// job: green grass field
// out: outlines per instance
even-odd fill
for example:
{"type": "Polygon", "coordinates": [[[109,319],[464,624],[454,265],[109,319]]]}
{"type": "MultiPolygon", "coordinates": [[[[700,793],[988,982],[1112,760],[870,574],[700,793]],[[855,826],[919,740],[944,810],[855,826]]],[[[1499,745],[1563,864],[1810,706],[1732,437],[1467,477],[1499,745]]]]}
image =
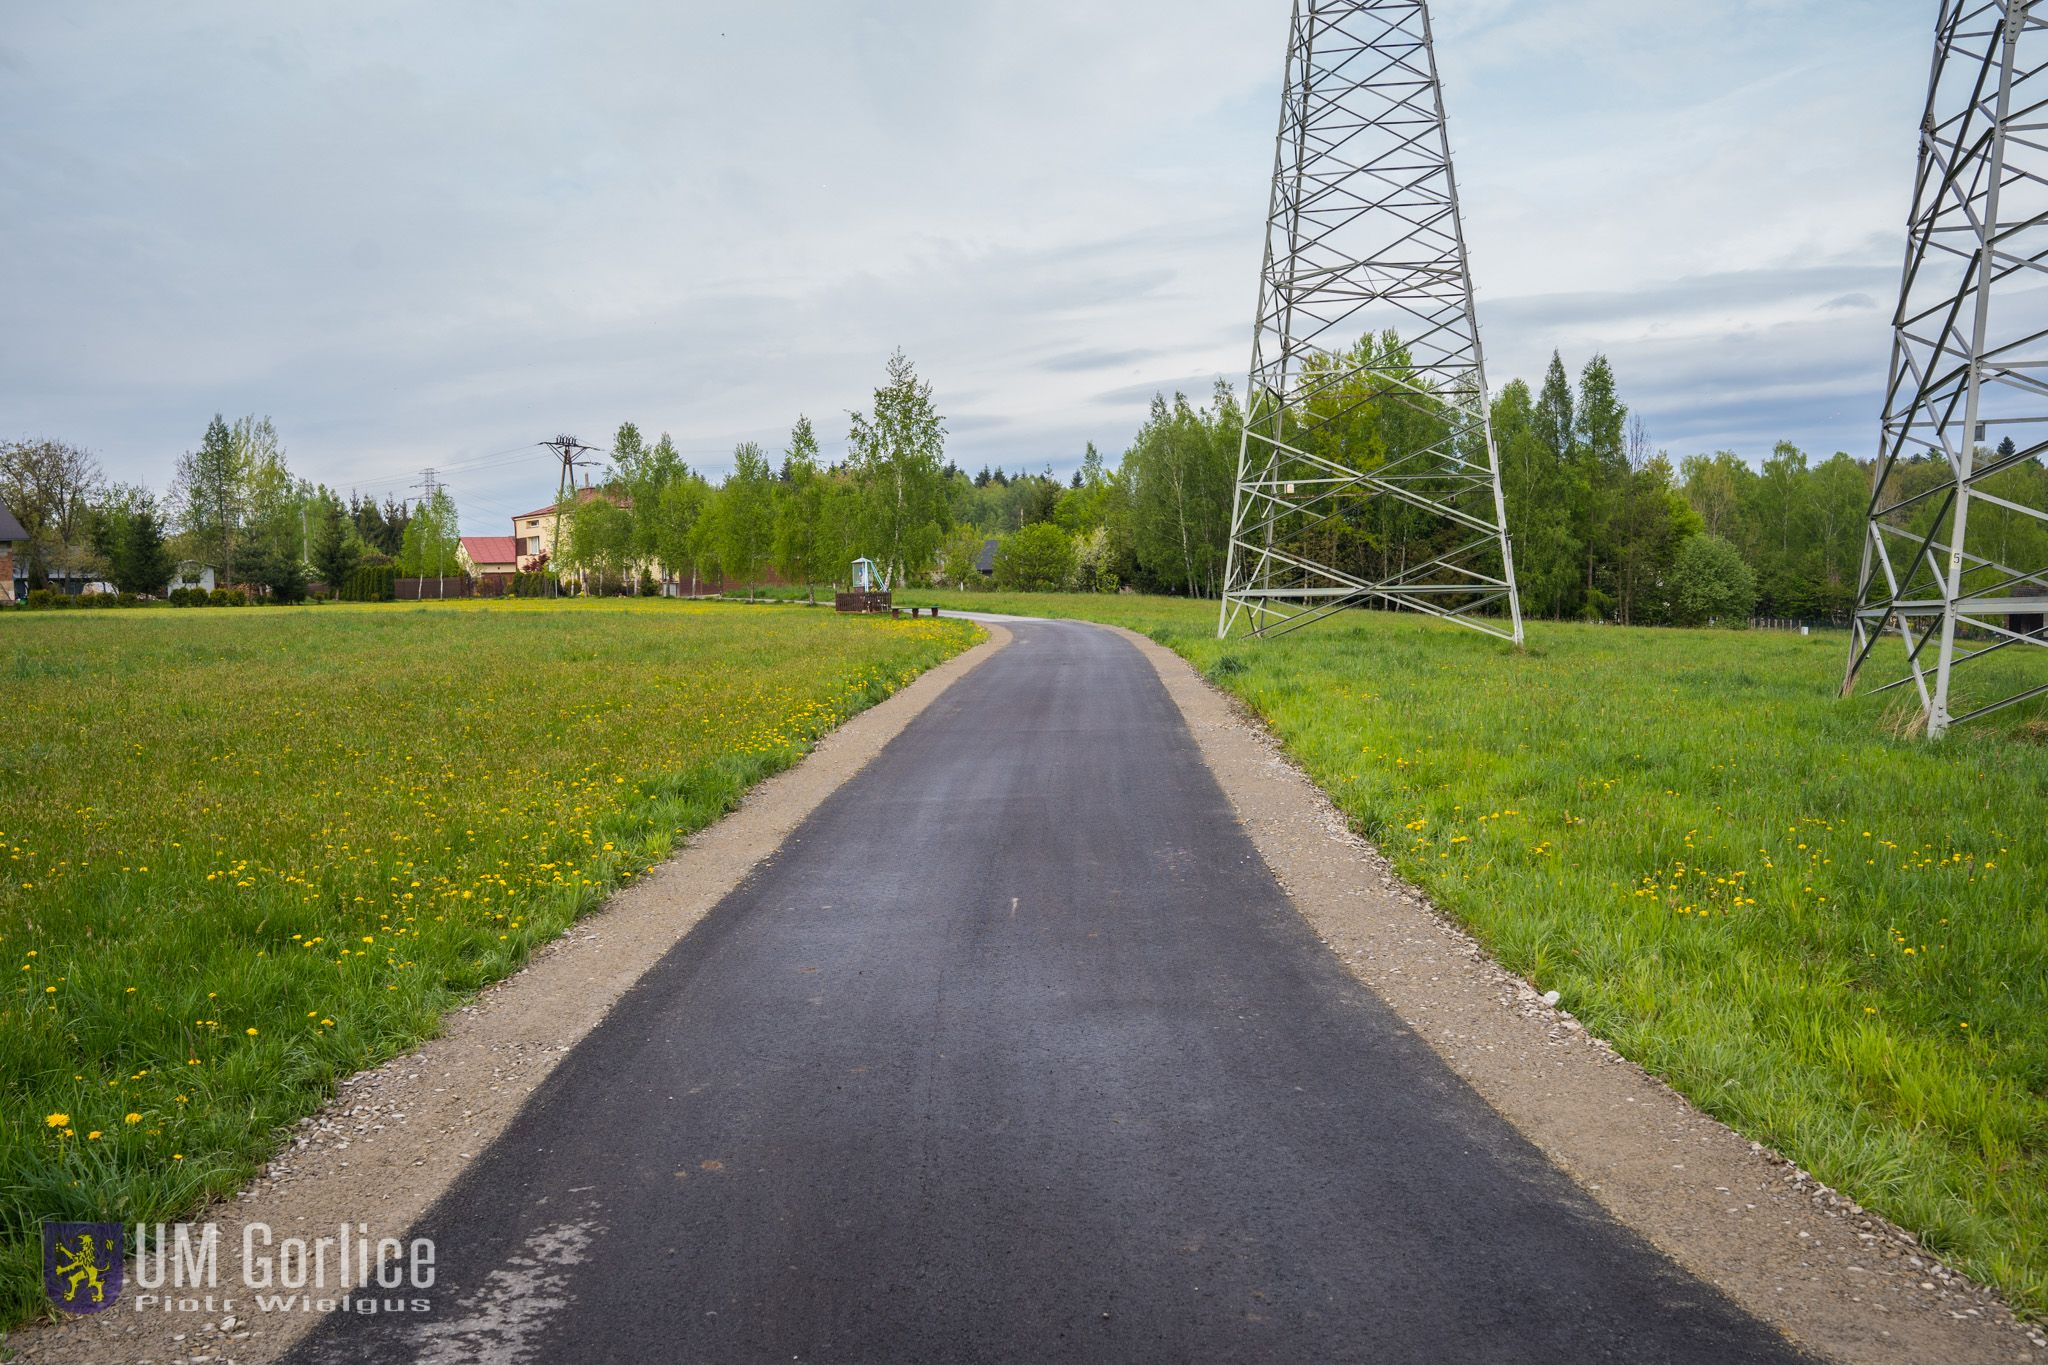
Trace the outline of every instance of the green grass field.
{"type": "Polygon", "coordinates": [[[1363,832],[1495,953],[1702,1107],[1908,1228],[2036,1317],[2048,1315],[2048,744],[2024,710],[1933,744],[1898,737],[1895,697],[1836,700],[1847,637],[1532,625],[1527,651],[1417,617],[1359,612],[1267,642],[1215,641],[1215,605],[1146,597],[902,594],[921,603],[1109,621],[1152,634],[1251,706],[1363,832]]]}
{"type": "Polygon", "coordinates": [[[519,966],[531,950],[732,805],[751,784],[798,759],[819,735],[974,639],[966,623],[843,618],[830,613],[617,601],[24,614],[0,618],[0,860],[0,948],[13,978],[0,1011],[0,1327],[41,1310],[40,1221],[173,1218],[241,1185],[275,1147],[277,1130],[319,1107],[339,1078],[395,1055],[433,1033],[444,1010],[519,966]]]}

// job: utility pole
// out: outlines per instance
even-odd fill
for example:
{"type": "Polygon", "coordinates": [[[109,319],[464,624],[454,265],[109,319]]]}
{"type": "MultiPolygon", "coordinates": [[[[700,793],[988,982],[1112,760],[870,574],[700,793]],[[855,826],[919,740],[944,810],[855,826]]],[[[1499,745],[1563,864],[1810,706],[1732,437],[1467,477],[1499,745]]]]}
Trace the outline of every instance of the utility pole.
{"type": "MultiPolygon", "coordinates": [[[[550,555],[552,560],[559,560],[561,548],[561,509],[564,502],[576,494],[576,469],[594,465],[597,461],[580,458],[583,454],[595,454],[598,448],[583,444],[574,435],[560,434],[555,438],[539,443],[555,452],[561,465],[550,555]]],[[[559,587],[559,573],[551,573],[550,583],[557,591],[559,587]]]]}
{"type": "Polygon", "coordinates": [[[2048,559],[2038,535],[1972,539],[1972,505],[1982,504],[1992,518],[2048,530],[2048,505],[2027,505],[2026,482],[1997,477],[2048,455],[2048,339],[2036,300],[2048,282],[2048,156],[2040,137],[2040,109],[2048,97],[2048,0],[1943,0],[1936,24],[1888,386],[1870,499],[1844,695],[1853,691],[1884,637],[1896,634],[1904,659],[1874,692],[1913,687],[1930,740],[1963,722],[2048,693],[2041,649],[2048,648],[2048,559]],[[1964,666],[1993,653],[2008,667],[1970,670],[1981,689],[1964,698],[1954,685],[1964,666]]]}
{"type": "Polygon", "coordinates": [[[1354,605],[1415,609],[1521,644],[1522,625],[1467,254],[1426,0],[1296,0],[1293,10],[1218,634],[1226,637],[1241,619],[1255,637],[1282,633],[1354,605]],[[1347,534],[1389,511],[1412,524],[1416,554],[1393,556],[1346,548],[1347,534]],[[1377,411],[1416,435],[1383,456],[1352,447],[1347,428],[1359,413],[1377,411]]]}

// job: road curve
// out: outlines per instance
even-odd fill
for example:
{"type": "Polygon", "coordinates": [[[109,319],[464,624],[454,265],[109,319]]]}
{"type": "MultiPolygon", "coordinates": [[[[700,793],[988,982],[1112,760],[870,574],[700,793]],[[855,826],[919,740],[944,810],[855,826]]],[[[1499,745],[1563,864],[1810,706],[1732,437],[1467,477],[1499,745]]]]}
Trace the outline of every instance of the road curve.
{"type": "Polygon", "coordinates": [[[1476,1096],[1321,947],[1258,859],[1151,666],[1121,637],[1077,623],[1014,623],[1015,642],[954,685],[635,986],[415,1231],[436,1238],[441,1264],[429,1314],[330,1315],[290,1359],[324,1361],[1101,1362],[1787,1361],[1804,1357],[1615,1223],[1476,1096]]]}

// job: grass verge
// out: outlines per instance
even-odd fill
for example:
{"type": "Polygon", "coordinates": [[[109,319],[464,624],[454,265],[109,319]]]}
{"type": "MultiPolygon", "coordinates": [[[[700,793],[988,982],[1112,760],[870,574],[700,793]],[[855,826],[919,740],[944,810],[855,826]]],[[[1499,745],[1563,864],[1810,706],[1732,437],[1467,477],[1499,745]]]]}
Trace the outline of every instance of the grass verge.
{"type": "Polygon", "coordinates": [[[403,1052],[433,1033],[444,1011],[518,967],[532,950],[731,807],[752,784],[798,760],[820,735],[974,641],[970,625],[611,600],[319,607],[292,610],[33,614],[0,621],[0,949],[11,974],[0,1012],[0,1325],[41,1312],[40,1222],[168,1220],[241,1186],[275,1147],[277,1130],[320,1106],[339,1078],[403,1052]]]}
{"type": "Polygon", "coordinates": [[[1895,701],[1836,698],[1847,637],[1534,625],[1526,651],[1418,617],[1359,612],[1267,642],[1215,641],[1216,605],[1150,597],[903,594],[905,602],[1114,622],[1151,634],[1250,706],[1365,835],[1496,954],[1702,1108],[1904,1226],[2038,1321],[2048,1313],[2048,747],[2025,708],[1932,745],[1899,736],[1895,701]]]}

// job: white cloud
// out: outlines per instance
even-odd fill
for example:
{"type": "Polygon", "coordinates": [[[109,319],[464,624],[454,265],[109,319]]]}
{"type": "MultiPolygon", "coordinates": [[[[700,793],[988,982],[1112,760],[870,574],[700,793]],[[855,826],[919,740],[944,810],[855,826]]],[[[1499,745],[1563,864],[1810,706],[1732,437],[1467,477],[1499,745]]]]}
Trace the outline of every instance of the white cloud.
{"type": "MultiPolygon", "coordinates": [[[[1287,0],[1132,0],[1128,3],[649,5],[614,0],[571,7],[363,4],[316,12],[249,3],[110,9],[41,6],[16,15],[0,63],[0,179],[13,193],[0,225],[0,283],[12,324],[0,338],[0,404],[19,427],[94,446],[119,476],[161,484],[214,409],[273,413],[302,471],[333,483],[411,483],[408,468],[458,463],[568,428],[595,441],[623,418],[670,431],[710,466],[741,437],[777,441],[802,410],[832,439],[900,344],[936,382],[962,464],[1072,465],[1084,439],[1120,449],[1152,388],[1193,387],[1245,367],[1287,0]]],[[[1874,413],[1928,35],[1918,18],[1880,13],[1848,29],[1838,0],[1696,5],[1667,0],[1440,0],[1435,18],[1493,374],[1535,376],[1554,345],[1575,363],[1602,347],[1660,438],[1861,447],[1874,413]]],[[[552,486],[542,456],[456,477],[461,498],[516,511],[552,486]]]]}

